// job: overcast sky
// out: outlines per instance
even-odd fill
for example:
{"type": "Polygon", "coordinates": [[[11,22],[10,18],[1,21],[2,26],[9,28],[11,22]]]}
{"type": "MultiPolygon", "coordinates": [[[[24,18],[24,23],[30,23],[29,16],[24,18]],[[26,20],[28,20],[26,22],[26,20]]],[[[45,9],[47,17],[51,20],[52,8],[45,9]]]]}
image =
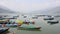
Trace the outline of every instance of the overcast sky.
{"type": "Polygon", "coordinates": [[[28,12],[32,11],[41,10],[47,8],[53,7],[60,6],[60,0],[0,0],[0,6],[4,6],[10,9],[22,12],[28,12]]]}

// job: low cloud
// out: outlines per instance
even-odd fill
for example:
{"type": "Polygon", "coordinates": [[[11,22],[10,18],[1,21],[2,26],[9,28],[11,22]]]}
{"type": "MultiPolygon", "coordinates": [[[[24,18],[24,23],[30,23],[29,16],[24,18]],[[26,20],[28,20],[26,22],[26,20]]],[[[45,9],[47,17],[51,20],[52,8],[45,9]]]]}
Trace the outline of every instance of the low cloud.
{"type": "Polygon", "coordinates": [[[13,10],[16,10],[22,12],[27,12],[31,11],[40,10],[53,7],[60,6],[60,1],[58,0],[49,2],[47,1],[40,3],[42,2],[37,3],[37,1],[34,5],[34,1],[30,1],[30,4],[29,1],[25,0],[27,1],[22,0],[16,1],[18,0],[15,0],[11,1],[13,0],[9,1],[7,0],[5,1],[0,2],[0,6],[1,5],[5,6],[13,10]],[[20,2],[19,3],[19,1],[20,1],[20,2]]]}

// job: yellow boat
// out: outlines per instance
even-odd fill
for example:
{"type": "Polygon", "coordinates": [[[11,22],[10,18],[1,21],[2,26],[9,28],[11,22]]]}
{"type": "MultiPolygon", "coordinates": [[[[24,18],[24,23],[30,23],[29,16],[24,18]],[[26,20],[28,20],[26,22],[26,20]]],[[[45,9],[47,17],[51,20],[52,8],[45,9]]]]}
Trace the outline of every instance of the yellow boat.
{"type": "Polygon", "coordinates": [[[23,24],[23,21],[21,20],[16,20],[16,23],[21,24],[23,24]]]}

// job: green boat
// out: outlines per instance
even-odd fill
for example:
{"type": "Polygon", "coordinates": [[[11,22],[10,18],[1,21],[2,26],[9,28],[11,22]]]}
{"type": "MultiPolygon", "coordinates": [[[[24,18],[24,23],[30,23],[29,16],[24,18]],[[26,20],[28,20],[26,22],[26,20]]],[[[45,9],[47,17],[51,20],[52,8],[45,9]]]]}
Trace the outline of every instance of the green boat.
{"type": "Polygon", "coordinates": [[[35,25],[31,24],[27,25],[28,24],[24,24],[20,26],[19,29],[24,30],[40,30],[42,28],[35,25]]]}

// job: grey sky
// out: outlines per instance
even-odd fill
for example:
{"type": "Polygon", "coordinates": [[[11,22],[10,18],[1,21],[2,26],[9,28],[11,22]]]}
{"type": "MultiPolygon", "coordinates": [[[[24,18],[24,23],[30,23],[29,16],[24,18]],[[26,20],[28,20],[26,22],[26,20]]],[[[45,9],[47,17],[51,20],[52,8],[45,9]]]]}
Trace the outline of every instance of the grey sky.
{"type": "Polygon", "coordinates": [[[22,12],[27,12],[39,10],[52,7],[60,6],[60,0],[0,0],[0,5],[3,6],[8,7],[10,9],[22,12]]]}

